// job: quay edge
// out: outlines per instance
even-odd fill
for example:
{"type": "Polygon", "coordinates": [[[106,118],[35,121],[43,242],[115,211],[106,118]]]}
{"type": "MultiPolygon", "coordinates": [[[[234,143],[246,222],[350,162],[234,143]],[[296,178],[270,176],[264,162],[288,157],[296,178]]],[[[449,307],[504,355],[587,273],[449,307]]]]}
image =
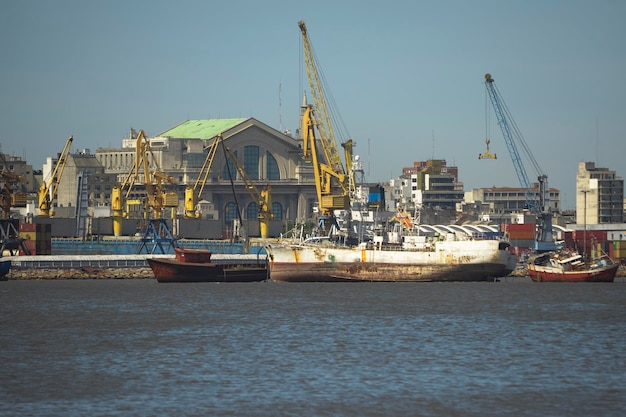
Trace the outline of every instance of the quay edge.
{"type": "MultiPolygon", "coordinates": [[[[153,272],[147,262],[147,258],[158,258],[173,259],[175,255],[147,254],[137,255],[44,255],[11,257],[12,265],[6,277],[7,280],[56,279],[155,279],[153,272]]],[[[257,264],[259,255],[239,254],[213,254],[213,262],[225,265],[257,264]]]]}

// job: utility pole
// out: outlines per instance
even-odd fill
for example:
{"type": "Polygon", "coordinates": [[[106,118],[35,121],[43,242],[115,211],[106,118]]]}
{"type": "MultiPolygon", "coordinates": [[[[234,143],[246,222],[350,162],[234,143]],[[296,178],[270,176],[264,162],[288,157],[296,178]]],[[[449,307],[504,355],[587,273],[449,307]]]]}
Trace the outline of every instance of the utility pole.
{"type": "Polygon", "coordinates": [[[587,221],[586,217],[587,207],[587,194],[590,190],[581,190],[584,196],[584,208],[583,212],[584,214],[584,220],[583,241],[584,250],[583,255],[583,259],[585,259],[585,261],[587,257],[586,250],[586,237],[587,221]]]}

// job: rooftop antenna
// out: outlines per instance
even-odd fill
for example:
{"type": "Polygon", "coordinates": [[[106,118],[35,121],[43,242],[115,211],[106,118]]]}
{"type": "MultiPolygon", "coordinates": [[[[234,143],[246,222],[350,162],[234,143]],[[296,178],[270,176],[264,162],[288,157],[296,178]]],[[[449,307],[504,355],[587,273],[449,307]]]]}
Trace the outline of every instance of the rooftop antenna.
{"type": "Polygon", "coordinates": [[[366,181],[369,182],[369,177],[371,166],[371,154],[370,150],[371,140],[372,139],[368,138],[368,166],[367,170],[366,181]]]}
{"type": "Polygon", "coordinates": [[[598,118],[596,115],[596,166],[599,166],[599,125],[598,118]]]}
{"type": "Polygon", "coordinates": [[[432,131],[432,155],[431,160],[434,160],[435,150],[435,139],[434,128],[432,131]]]}
{"type": "Polygon", "coordinates": [[[280,131],[283,132],[282,117],[282,104],[281,99],[282,87],[282,83],[279,79],[278,101],[279,109],[279,123],[280,131]]]}

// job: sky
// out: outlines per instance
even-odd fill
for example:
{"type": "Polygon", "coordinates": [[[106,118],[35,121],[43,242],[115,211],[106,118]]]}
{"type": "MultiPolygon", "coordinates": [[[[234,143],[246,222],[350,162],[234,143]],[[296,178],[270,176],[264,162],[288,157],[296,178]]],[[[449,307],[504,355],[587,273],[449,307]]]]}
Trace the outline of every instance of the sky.
{"type": "MultiPolygon", "coordinates": [[[[584,160],[615,171],[620,178],[626,176],[626,1],[618,0],[464,0],[367,2],[348,0],[286,1],[137,1],[3,0],[0,4],[0,151],[24,158],[37,169],[50,157],[61,151],[68,136],[74,135],[72,151],[120,146],[132,126],[154,136],[186,120],[252,117],[278,130],[297,130],[303,93],[312,101],[305,69],[299,21],[304,19],[320,70],[326,82],[324,93],[340,116],[341,124],[334,128],[341,141],[352,137],[365,168],[366,182],[388,181],[414,162],[440,158],[457,167],[466,191],[482,187],[520,187],[515,169],[485,91],[484,74],[490,73],[535,159],[552,187],[560,189],[562,209],[575,208],[575,186],[578,163],[584,160]],[[490,151],[499,157],[495,160],[478,160],[478,154],[486,152],[485,138],[491,139],[490,151]]],[[[529,162],[523,162],[531,183],[539,174],[529,162]]]]}

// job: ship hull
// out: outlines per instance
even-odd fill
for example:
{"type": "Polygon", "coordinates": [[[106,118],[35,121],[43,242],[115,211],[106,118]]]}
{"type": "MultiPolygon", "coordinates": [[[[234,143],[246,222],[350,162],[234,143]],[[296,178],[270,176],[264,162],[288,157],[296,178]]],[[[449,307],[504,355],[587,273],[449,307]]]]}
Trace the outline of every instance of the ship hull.
{"type": "Polygon", "coordinates": [[[528,266],[528,274],[533,281],[538,282],[613,282],[618,269],[619,265],[615,264],[602,268],[590,270],[574,271],[563,271],[548,267],[538,265],[530,264],[528,266]]]}
{"type": "Polygon", "coordinates": [[[268,272],[266,268],[243,267],[244,268],[224,268],[223,266],[210,263],[203,263],[181,262],[174,259],[153,259],[149,258],[147,260],[158,282],[163,283],[215,282],[259,282],[268,279],[268,272]]]}
{"type": "Polygon", "coordinates": [[[388,250],[310,245],[279,245],[267,248],[270,258],[271,279],[275,281],[288,282],[355,282],[359,281],[398,282],[492,281],[511,273],[516,265],[516,257],[508,252],[507,245],[497,241],[466,241],[438,242],[426,250],[388,250]]]}

